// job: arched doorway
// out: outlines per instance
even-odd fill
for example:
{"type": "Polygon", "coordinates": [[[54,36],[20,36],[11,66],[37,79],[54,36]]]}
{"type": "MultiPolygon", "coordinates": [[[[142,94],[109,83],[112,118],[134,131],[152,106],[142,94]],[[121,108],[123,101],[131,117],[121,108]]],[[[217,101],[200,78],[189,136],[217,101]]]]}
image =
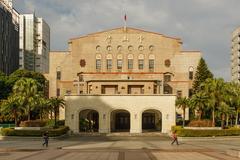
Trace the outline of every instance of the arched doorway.
{"type": "Polygon", "coordinates": [[[99,115],[97,111],[89,109],[85,109],[87,110],[82,110],[79,114],[79,132],[98,132],[99,126],[99,115]]]}
{"type": "Polygon", "coordinates": [[[142,128],[143,132],[150,131],[161,131],[162,129],[162,115],[160,111],[152,109],[148,109],[150,110],[145,110],[142,114],[142,128]]]}
{"type": "Polygon", "coordinates": [[[116,111],[112,111],[111,116],[111,132],[130,132],[130,113],[126,110],[114,110],[116,111]]]}

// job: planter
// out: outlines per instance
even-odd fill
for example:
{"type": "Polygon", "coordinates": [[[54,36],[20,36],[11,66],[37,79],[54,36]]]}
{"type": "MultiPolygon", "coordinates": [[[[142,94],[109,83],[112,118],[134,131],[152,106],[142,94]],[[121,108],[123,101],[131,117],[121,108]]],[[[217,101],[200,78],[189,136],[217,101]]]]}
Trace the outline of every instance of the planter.
{"type": "Polygon", "coordinates": [[[184,127],[184,129],[195,130],[222,130],[222,128],[220,127],[184,127]]]}

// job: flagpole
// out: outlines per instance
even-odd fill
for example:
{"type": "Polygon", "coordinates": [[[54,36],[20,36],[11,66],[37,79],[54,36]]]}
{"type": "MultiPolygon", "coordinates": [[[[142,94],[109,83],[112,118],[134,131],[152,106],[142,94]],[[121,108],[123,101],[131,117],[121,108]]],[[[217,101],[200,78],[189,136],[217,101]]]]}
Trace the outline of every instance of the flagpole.
{"type": "Polygon", "coordinates": [[[127,15],[125,13],[124,18],[124,30],[126,33],[127,25],[127,15]]]}

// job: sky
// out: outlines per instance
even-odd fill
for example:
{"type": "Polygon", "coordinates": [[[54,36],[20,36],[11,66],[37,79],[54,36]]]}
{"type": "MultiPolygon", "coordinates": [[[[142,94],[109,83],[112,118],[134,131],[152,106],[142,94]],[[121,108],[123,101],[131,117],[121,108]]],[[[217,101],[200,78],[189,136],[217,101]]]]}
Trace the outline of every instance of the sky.
{"type": "Polygon", "coordinates": [[[123,26],[124,25],[123,16],[127,13],[127,26],[155,32],[170,36],[182,38],[183,44],[183,50],[198,50],[203,53],[203,57],[206,61],[210,69],[216,77],[221,77],[228,81],[231,79],[230,66],[231,40],[231,34],[240,24],[240,0],[14,0],[14,8],[22,14],[35,12],[37,17],[42,17],[49,25],[51,29],[51,50],[67,50],[67,43],[70,38],[76,37],[87,34],[123,26]]]}

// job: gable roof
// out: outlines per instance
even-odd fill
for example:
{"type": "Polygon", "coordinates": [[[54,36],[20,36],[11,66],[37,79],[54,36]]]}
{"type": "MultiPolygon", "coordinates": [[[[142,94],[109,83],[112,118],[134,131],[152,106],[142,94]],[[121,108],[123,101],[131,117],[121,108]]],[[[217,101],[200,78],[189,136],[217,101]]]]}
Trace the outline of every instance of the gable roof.
{"type": "MultiPolygon", "coordinates": [[[[133,31],[142,32],[154,34],[163,36],[163,37],[177,40],[181,43],[182,43],[181,39],[177,37],[174,37],[166,36],[160,33],[150,31],[146,31],[141,29],[129,27],[127,27],[126,30],[129,31],[133,31]]],[[[96,34],[102,34],[100,33],[110,32],[118,30],[123,30],[123,27],[117,27],[119,28],[115,28],[102,31],[98,32],[91,33],[86,35],[72,38],[70,38],[70,42],[72,40],[76,40],[82,38],[89,37],[87,36],[92,36],[96,34]]]]}

